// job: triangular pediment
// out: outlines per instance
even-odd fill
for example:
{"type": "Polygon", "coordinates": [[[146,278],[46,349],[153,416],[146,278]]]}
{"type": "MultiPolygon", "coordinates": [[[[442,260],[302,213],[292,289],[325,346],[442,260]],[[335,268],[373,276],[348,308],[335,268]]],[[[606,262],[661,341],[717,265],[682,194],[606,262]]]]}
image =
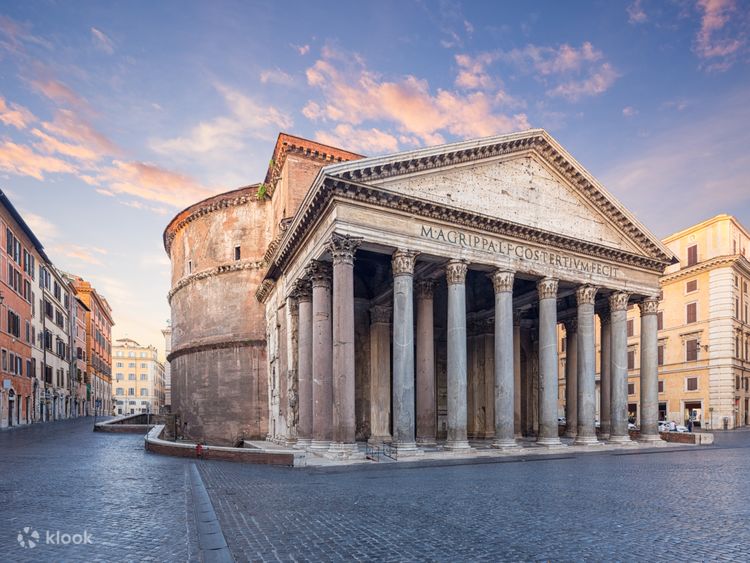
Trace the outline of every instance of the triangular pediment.
{"type": "Polygon", "coordinates": [[[556,142],[542,129],[367,159],[325,168],[326,176],[354,180],[401,196],[431,202],[447,208],[453,208],[575,240],[668,263],[672,260],[673,254],[556,142]]]}

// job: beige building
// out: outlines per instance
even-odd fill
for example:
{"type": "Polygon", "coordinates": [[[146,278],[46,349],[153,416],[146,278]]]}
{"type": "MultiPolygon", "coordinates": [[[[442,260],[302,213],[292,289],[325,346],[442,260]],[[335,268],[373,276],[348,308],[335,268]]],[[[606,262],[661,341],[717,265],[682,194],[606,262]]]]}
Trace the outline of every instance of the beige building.
{"type": "MultiPolygon", "coordinates": [[[[732,216],[720,215],[667,237],[664,242],[680,261],[667,268],[660,281],[662,292],[657,316],[658,332],[658,389],[659,419],[685,424],[691,417],[696,425],[707,429],[732,428],[750,425],[750,323],[750,263],[745,255],[750,245],[750,233],[732,216]]],[[[638,308],[631,306],[628,313],[628,412],[632,422],[640,419],[640,332],[638,308]]],[[[567,356],[566,330],[559,329],[560,374],[559,415],[565,416],[565,396],[564,379],[567,356]]],[[[597,363],[597,417],[606,427],[606,415],[601,408],[601,368],[597,363]]],[[[597,318],[597,349],[601,351],[601,326],[597,318]]]]}
{"type": "Polygon", "coordinates": [[[112,388],[114,409],[116,414],[160,413],[165,403],[165,385],[164,366],[158,359],[157,349],[152,346],[142,346],[133,340],[125,338],[117,340],[113,349],[114,362],[112,388]]]}

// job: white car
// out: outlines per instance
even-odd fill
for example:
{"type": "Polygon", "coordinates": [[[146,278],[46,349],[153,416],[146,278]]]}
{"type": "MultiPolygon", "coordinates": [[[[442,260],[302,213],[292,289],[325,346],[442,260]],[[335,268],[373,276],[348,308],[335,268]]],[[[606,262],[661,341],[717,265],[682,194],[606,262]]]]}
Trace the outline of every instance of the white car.
{"type": "Polygon", "coordinates": [[[665,422],[659,422],[658,431],[661,432],[669,432],[669,427],[667,423],[665,422]]]}
{"type": "Polygon", "coordinates": [[[677,424],[675,432],[688,432],[688,430],[686,426],[682,425],[678,425],[677,424]]]}

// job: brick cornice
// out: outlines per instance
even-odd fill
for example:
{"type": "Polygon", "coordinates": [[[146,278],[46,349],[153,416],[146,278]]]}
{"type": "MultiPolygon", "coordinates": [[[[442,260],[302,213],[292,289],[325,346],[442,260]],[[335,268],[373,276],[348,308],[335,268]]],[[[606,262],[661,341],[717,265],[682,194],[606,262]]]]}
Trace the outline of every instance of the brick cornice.
{"type": "Polygon", "coordinates": [[[234,339],[223,339],[219,341],[211,342],[205,342],[198,344],[192,344],[174,349],[169,353],[166,360],[170,362],[184,355],[194,353],[211,350],[217,350],[231,348],[256,346],[265,348],[266,344],[265,340],[242,338],[234,339]]]}

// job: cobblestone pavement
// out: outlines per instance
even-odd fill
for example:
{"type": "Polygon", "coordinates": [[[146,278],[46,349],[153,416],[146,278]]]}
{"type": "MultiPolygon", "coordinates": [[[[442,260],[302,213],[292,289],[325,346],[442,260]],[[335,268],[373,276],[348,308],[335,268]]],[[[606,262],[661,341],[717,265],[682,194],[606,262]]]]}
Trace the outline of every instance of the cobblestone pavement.
{"type": "MultiPolygon", "coordinates": [[[[528,560],[747,560],[750,541],[750,431],[716,434],[716,446],[675,450],[604,452],[453,465],[439,464],[413,468],[388,464],[347,467],[292,469],[213,461],[197,463],[231,552],[237,561],[282,560],[474,561],[528,560]]],[[[93,434],[91,418],[0,432],[0,561],[200,561],[189,478],[192,461],[144,453],[142,435],[93,434]],[[92,546],[45,545],[46,530],[70,534],[91,533],[92,546]],[[20,547],[16,536],[26,525],[39,532],[41,541],[34,549],[20,547]]]]}
{"type": "Polygon", "coordinates": [[[237,561],[260,560],[496,561],[501,560],[748,560],[750,541],[750,432],[717,434],[715,447],[686,447],[680,450],[623,451],[472,465],[402,468],[391,465],[346,468],[284,469],[219,462],[202,462],[198,465],[230,547],[237,561]]]}
{"type": "Polygon", "coordinates": [[[3,563],[30,561],[199,561],[189,483],[190,461],[145,453],[142,435],[92,433],[93,417],[73,420],[42,424],[0,432],[0,559],[3,563]],[[91,534],[91,545],[47,545],[45,532],[50,531],[55,539],[57,530],[62,534],[91,534]],[[27,526],[39,534],[40,540],[34,549],[20,547],[16,535],[27,526]]]}

